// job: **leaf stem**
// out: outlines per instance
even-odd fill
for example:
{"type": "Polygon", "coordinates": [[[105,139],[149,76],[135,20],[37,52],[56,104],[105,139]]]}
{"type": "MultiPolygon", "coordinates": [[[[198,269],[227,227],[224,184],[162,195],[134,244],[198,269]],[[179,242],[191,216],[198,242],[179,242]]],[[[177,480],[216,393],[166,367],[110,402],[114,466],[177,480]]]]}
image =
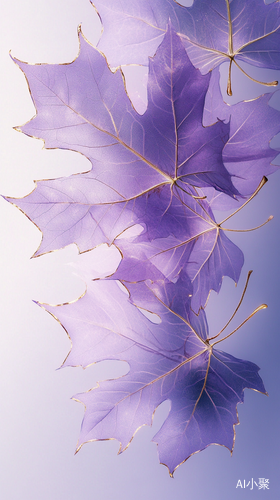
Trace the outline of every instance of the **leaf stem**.
{"type": "Polygon", "coordinates": [[[228,20],[229,28],[229,32],[228,47],[229,55],[232,56],[233,54],[233,39],[232,24],[230,8],[229,0],[226,0],[227,8],[228,20]]]}
{"type": "MultiPolygon", "coordinates": [[[[276,86],[278,85],[278,81],[266,82],[261,81],[257,80],[252,77],[242,69],[242,67],[238,64],[234,58],[232,60],[242,73],[252,81],[259,84],[266,86],[276,86]]],[[[231,95],[233,94],[228,94],[231,95]]]]}
{"type": "Polygon", "coordinates": [[[191,197],[196,200],[202,200],[207,198],[207,196],[203,195],[205,196],[200,196],[196,195],[198,196],[192,194],[185,190],[175,181],[174,184],[185,193],[191,197]]]}
{"type": "Polygon", "coordinates": [[[247,229],[233,229],[225,228],[221,227],[221,228],[223,231],[238,232],[248,232],[256,230],[264,226],[273,219],[273,216],[271,214],[268,219],[266,221],[259,225],[253,228],[247,229]]]}
{"type": "Polygon", "coordinates": [[[211,344],[213,346],[220,342],[221,342],[228,338],[232,335],[238,330],[249,320],[259,311],[267,308],[268,307],[266,304],[262,304],[253,311],[240,325],[229,334],[225,337],[211,344]]]}
{"type": "Polygon", "coordinates": [[[229,69],[227,85],[227,95],[232,96],[231,78],[231,73],[233,58],[231,58],[229,64],[229,69]]]}
{"type": "Polygon", "coordinates": [[[229,71],[227,85],[227,94],[232,97],[231,79],[231,75],[232,63],[234,55],[233,50],[233,35],[232,24],[230,8],[229,0],[226,0],[227,7],[228,21],[229,28],[228,41],[228,51],[230,58],[229,67],[229,71]]]}
{"type": "Polygon", "coordinates": [[[219,223],[218,226],[220,226],[245,207],[258,193],[266,183],[269,180],[264,176],[261,181],[254,193],[252,194],[248,200],[235,211],[219,223]]]}
{"type": "Polygon", "coordinates": [[[230,318],[225,325],[219,332],[218,334],[208,339],[209,341],[214,339],[218,337],[227,327],[231,322],[238,311],[243,301],[245,294],[246,293],[250,278],[253,271],[251,269],[248,273],[246,281],[241,297],[237,306],[235,310],[230,318]]]}

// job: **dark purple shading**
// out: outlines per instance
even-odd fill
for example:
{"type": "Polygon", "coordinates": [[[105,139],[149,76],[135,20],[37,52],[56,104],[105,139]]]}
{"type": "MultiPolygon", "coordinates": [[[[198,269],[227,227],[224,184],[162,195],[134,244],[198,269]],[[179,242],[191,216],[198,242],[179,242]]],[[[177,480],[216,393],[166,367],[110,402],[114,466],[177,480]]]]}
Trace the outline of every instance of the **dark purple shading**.
{"type": "MultiPolygon", "coordinates": [[[[253,100],[236,104],[231,106],[223,101],[219,83],[219,69],[214,69],[212,73],[208,92],[205,101],[203,120],[204,125],[209,125],[218,119],[230,123],[230,136],[223,151],[223,162],[232,176],[233,183],[243,197],[243,200],[253,193],[264,176],[268,176],[276,171],[280,167],[272,164],[279,152],[270,146],[271,139],[280,132],[280,112],[269,105],[271,98],[275,93],[263,95],[253,100]]],[[[221,199],[226,208],[237,208],[238,204],[235,200],[231,200],[226,196],[213,190],[214,196],[218,198],[220,204],[212,205],[212,208],[222,208],[221,199]]],[[[208,197],[210,190],[206,190],[208,197]]]]}
{"type": "Polygon", "coordinates": [[[106,359],[126,360],[131,368],[128,374],[118,379],[100,382],[97,388],[74,397],[87,406],[77,447],[90,440],[115,438],[121,442],[120,451],[124,451],[141,425],[151,425],[154,411],[165,400],[171,400],[171,410],[164,424],[154,438],[158,445],[160,461],[168,467],[171,475],[175,468],[192,454],[213,443],[220,444],[232,449],[234,436],[234,425],[238,422],[236,404],[243,401],[243,391],[245,386],[265,393],[263,384],[258,374],[258,367],[252,363],[237,359],[227,354],[214,350],[177,315],[173,313],[146,287],[146,293],[150,300],[150,309],[161,321],[156,323],[146,318],[137,307],[131,304],[115,281],[94,281],[89,285],[86,295],[75,303],[59,306],[43,306],[59,320],[71,337],[73,347],[63,366],[85,366],[106,359]]]}
{"type": "MultiPolygon", "coordinates": [[[[183,205],[177,209],[177,217],[172,218],[173,226],[165,236],[158,223],[156,238],[149,241],[145,231],[137,237],[130,240],[118,238],[115,242],[123,257],[117,270],[111,278],[125,282],[138,282],[149,279],[158,282],[158,286],[166,280],[176,283],[182,269],[190,281],[192,288],[187,287],[186,292],[191,295],[191,307],[196,313],[206,304],[210,291],[214,290],[218,293],[221,287],[223,277],[228,276],[237,284],[244,261],[243,254],[239,248],[227,238],[223,230],[216,224],[214,216],[205,200],[191,200],[195,207],[195,212],[183,205]]],[[[164,228],[164,222],[170,214],[172,208],[172,204],[162,217],[161,221],[164,228]]],[[[154,214],[150,209],[149,213],[154,214]]]]}
{"type": "Polygon", "coordinates": [[[192,295],[192,309],[196,312],[205,305],[209,294],[212,289],[218,293],[221,287],[223,276],[229,276],[237,283],[244,260],[241,250],[226,237],[223,230],[218,227],[207,200],[197,200],[176,188],[171,192],[169,186],[164,186],[130,202],[104,205],[98,205],[98,200],[94,203],[95,191],[91,189],[90,174],[85,174],[89,181],[79,188],[71,180],[78,180],[80,176],[40,182],[31,195],[19,200],[10,200],[17,204],[43,232],[43,238],[40,250],[35,255],[75,242],[82,252],[102,243],[115,244],[120,251],[123,258],[113,278],[131,282],[147,280],[176,282],[181,271],[184,270],[191,281],[193,289],[187,292],[192,295]],[[143,228],[143,232],[137,237],[127,239],[125,229],[139,223],[143,228]]]}
{"type": "MultiPolygon", "coordinates": [[[[159,431],[152,440],[157,443],[160,462],[166,464],[171,472],[194,453],[212,444],[218,444],[226,447],[232,452],[235,438],[234,426],[239,423],[236,409],[237,403],[244,403],[244,388],[250,388],[264,393],[265,389],[258,373],[259,367],[253,363],[236,358],[226,353],[213,349],[212,354],[208,353],[201,354],[189,367],[178,374],[176,386],[169,395],[171,402],[171,410],[168,417],[159,431]],[[206,379],[207,365],[210,361],[209,371],[206,379]]],[[[83,403],[88,398],[83,394],[83,403]]]]}
{"type": "Polygon", "coordinates": [[[31,194],[19,199],[7,198],[7,200],[17,205],[39,228],[44,233],[40,248],[35,255],[41,254],[67,245],[75,242],[81,251],[86,251],[102,243],[112,244],[125,230],[136,224],[141,224],[145,230],[144,241],[150,241],[156,238],[168,237],[170,235],[184,235],[190,237],[208,227],[208,220],[206,216],[207,226],[201,216],[198,203],[190,196],[184,195],[187,199],[188,206],[185,206],[181,199],[174,195],[169,185],[159,187],[129,201],[110,202],[110,199],[102,198],[104,192],[96,190],[96,182],[91,173],[47,181],[38,181],[37,186],[31,194]]]}
{"type": "Polygon", "coordinates": [[[145,149],[144,157],[158,166],[178,181],[178,185],[187,189],[189,184],[199,187],[211,186],[232,196],[237,195],[238,191],[233,189],[230,178],[222,163],[221,152],[228,138],[229,126],[217,120],[205,128],[202,124],[202,120],[205,97],[209,86],[210,75],[204,77],[192,66],[180,40],[169,24],[167,33],[154,58],[149,61],[148,95],[148,107],[142,118],[142,125],[146,132],[145,149]]]}
{"type": "Polygon", "coordinates": [[[238,193],[233,187],[228,173],[223,165],[221,152],[228,138],[229,125],[219,122],[206,128],[202,124],[203,107],[210,77],[201,75],[191,64],[179,38],[170,26],[155,57],[151,59],[148,83],[148,108],[144,115],[140,115],[134,110],[126,93],[120,71],[113,74],[109,69],[105,58],[94,48],[88,44],[80,33],[80,54],[74,62],[64,65],[31,65],[16,61],[26,74],[38,115],[20,129],[26,134],[44,139],[46,148],[72,149],[85,155],[92,162],[94,175],[100,184],[99,189],[109,190],[109,197],[118,200],[122,197],[127,199],[155,186],[177,179],[180,183],[193,184],[199,187],[211,186],[232,196],[238,193]]]}
{"type": "MultiPolygon", "coordinates": [[[[156,193],[163,193],[163,201],[159,196],[154,206],[160,217],[166,210],[175,190],[184,197],[184,190],[192,194],[197,194],[191,185],[200,187],[209,186],[235,197],[238,192],[233,186],[229,175],[222,162],[222,150],[228,138],[229,125],[219,122],[209,127],[202,126],[203,104],[209,81],[209,76],[203,77],[190,63],[178,37],[170,27],[150,66],[148,110],[141,116],[135,112],[125,92],[120,72],[111,73],[103,56],[86,42],[80,34],[81,51],[77,59],[72,63],[64,65],[29,65],[19,62],[20,67],[25,70],[38,113],[31,121],[21,128],[27,134],[43,138],[47,147],[58,147],[76,150],[84,154],[91,160],[93,167],[90,172],[59,179],[38,182],[38,186],[30,195],[20,199],[7,199],[20,207],[44,233],[42,245],[35,255],[75,242],[82,252],[104,242],[111,243],[122,231],[139,221],[149,226],[149,238],[157,237],[151,228],[158,227],[146,207],[146,200],[156,193]],[[150,218],[149,225],[144,217],[150,218]]],[[[193,205],[192,196],[188,196],[187,205],[193,205]]],[[[167,233],[167,216],[163,225],[167,233]]]]}

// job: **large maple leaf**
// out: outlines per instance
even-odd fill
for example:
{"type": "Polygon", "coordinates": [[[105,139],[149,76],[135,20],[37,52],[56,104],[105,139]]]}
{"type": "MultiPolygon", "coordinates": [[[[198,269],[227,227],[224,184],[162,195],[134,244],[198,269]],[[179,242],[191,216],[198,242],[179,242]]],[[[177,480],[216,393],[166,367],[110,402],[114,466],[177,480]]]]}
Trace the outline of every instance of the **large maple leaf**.
{"type": "Polygon", "coordinates": [[[150,66],[149,89],[149,107],[143,116],[136,114],[126,93],[120,71],[114,74],[109,70],[105,58],[85,41],[80,32],[81,53],[73,63],[66,65],[30,65],[18,62],[26,74],[38,115],[20,129],[26,134],[44,139],[46,148],[58,147],[79,151],[91,160],[93,167],[90,172],[61,179],[39,182],[37,188],[28,196],[20,200],[13,200],[38,226],[44,233],[41,253],[75,242],[79,245],[81,251],[89,249],[103,241],[109,242],[138,219],[137,211],[142,211],[143,199],[159,188],[166,193],[161,204],[164,214],[176,188],[194,195],[193,185],[200,187],[211,186],[234,197],[238,194],[222,161],[222,150],[228,137],[229,125],[220,122],[208,127],[202,126],[202,116],[205,96],[210,76],[202,76],[191,64],[177,35],[170,28],[165,39],[150,66]]]}
{"type": "MultiPolygon", "coordinates": [[[[204,74],[227,60],[230,65],[228,91],[231,95],[230,75],[232,62],[239,67],[237,60],[244,61],[259,67],[275,69],[280,69],[280,11],[279,2],[267,5],[261,0],[194,0],[192,7],[184,7],[173,0],[135,0],[131,1],[109,0],[90,0],[99,12],[105,30],[98,45],[106,55],[113,68],[123,64],[147,64],[148,57],[154,54],[164,35],[169,18],[181,38],[192,62],[204,74]]],[[[272,82],[272,86],[278,83],[272,82]]]]}
{"type": "MultiPolygon", "coordinates": [[[[19,200],[10,198],[43,232],[42,244],[35,256],[75,242],[83,252],[101,243],[116,244],[122,253],[123,260],[113,278],[89,283],[86,294],[77,302],[60,306],[43,306],[63,324],[72,339],[73,347],[63,366],[87,365],[107,359],[125,359],[130,365],[130,372],[119,380],[102,382],[98,388],[78,397],[87,407],[78,446],[89,440],[113,438],[121,440],[121,450],[126,448],[140,425],[150,424],[155,408],[166,399],[171,400],[171,410],[165,423],[154,439],[158,444],[160,460],[167,465],[172,475],[176,467],[191,455],[212,443],[218,443],[233,449],[234,427],[237,423],[236,404],[243,401],[243,391],[246,387],[265,392],[256,365],[232,357],[215,349],[217,336],[210,338],[203,306],[211,288],[219,291],[224,274],[238,280],[243,261],[242,252],[226,238],[221,223],[217,225],[205,192],[211,190],[237,203],[255,189],[252,162],[258,161],[257,177],[262,176],[274,153],[269,153],[268,137],[275,131],[276,114],[273,115],[273,124],[254,152],[253,127],[254,113],[261,110],[264,117],[272,117],[265,100],[259,100],[251,114],[237,107],[232,109],[232,118],[203,124],[202,117],[210,76],[202,74],[192,66],[181,40],[169,24],[162,42],[150,64],[147,111],[141,116],[134,109],[126,93],[121,71],[112,74],[103,55],[87,43],[79,31],[80,53],[74,62],[64,65],[30,65],[17,61],[27,78],[38,114],[21,129],[25,134],[43,139],[46,147],[68,149],[83,153],[92,163],[92,171],[65,178],[39,182],[31,194],[19,200]],[[127,238],[127,228],[141,224],[142,233],[134,239],[127,238]],[[238,132],[241,128],[250,148],[239,147],[238,132]],[[129,301],[115,282],[117,278],[128,287],[130,297],[129,301]],[[240,177],[247,184],[241,195],[233,182],[240,177]],[[230,172],[224,165],[224,160],[234,168],[230,172]],[[250,162],[249,175],[243,169],[250,162]]],[[[229,17],[231,3],[226,2],[229,17]]]]}
{"type": "Polygon", "coordinates": [[[134,110],[126,93],[121,72],[112,73],[108,67],[106,60],[100,52],[87,43],[80,32],[80,54],[74,62],[64,65],[31,65],[16,61],[27,77],[37,114],[30,122],[20,128],[25,134],[43,139],[46,148],[70,149],[82,153],[91,161],[98,184],[99,201],[122,201],[139,195],[163,184],[186,183],[201,187],[210,185],[232,196],[238,194],[222,161],[221,152],[228,137],[229,125],[220,122],[208,127],[202,127],[202,116],[205,97],[209,82],[209,75],[202,77],[190,62],[177,35],[170,28],[155,58],[151,60],[148,91],[149,106],[143,117],[134,110]]]}
{"type": "MultiPolygon", "coordinates": [[[[74,62],[66,65],[30,65],[18,62],[26,74],[38,115],[20,129],[26,134],[42,138],[48,148],[57,147],[71,149],[85,154],[92,162],[92,171],[65,178],[39,182],[31,194],[21,199],[11,199],[43,232],[42,245],[35,255],[76,243],[83,252],[103,242],[110,244],[127,228],[140,222],[146,229],[141,241],[157,240],[156,247],[161,243],[166,258],[168,248],[179,248],[184,254],[184,264],[178,262],[175,275],[186,265],[195,284],[196,310],[203,304],[211,288],[219,291],[222,276],[227,275],[237,281],[243,261],[240,251],[221,234],[208,205],[196,198],[203,195],[201,189],[212,188],[236,200],[238,193],[223,163],[223,155],[226,150],[226,161],[234,165],[237,178],[239,163],[242,170],[239,176],[246,180],[245,162],[259,161],[258,175],[267,168],[271,155],[263,153],[270,149],[266,136],[255,153],[237,147],[234,140],[238,128],[249,139],[255,133],[247,114],[234,122],[233,133],[229,138],[230,123],[218,122],[205,128],[202,123],[203,108],[210,75],[202,76],[191,64],[179,38],[170,26],[155,57],[151,60],[148,88],[148,109],[142,117],[134,110],[124,88],[122,75],[119,71],[114,74],[109,70],[105,58],[85,41],[80,32],[80,54],[74,62]],[[186,253],[184,246],[190,240],[197,250],[195,258],[190,244],[186,253]],[[191,262],[186,261],[187,253],[191,258],[191,262]]],[[[259,101],[253,104],[262,115],[271,117],[270,108],[259,101]]],[[[256,181],[251,174],[246,185],[256,181]]],[[[268,133],[273,134],[276,128],[274,124],[268,133]]]]}
{"type": "Polygon", "coordinates": [[[138,302],[143,296],[149,303],[149,312],[159,319],[154,323],[144,315],[145,311],[134,306],[114,281],[98,280],[90,283],[86,294],[75,303],[59,306],[42,305],[58,319],[67,331],[72,341],[72,348],[63,366],[86,366],[106,359],[126,360],[130,367],[128,374],[118,379],[100,382],[96,388],[84,394],[79,394],[74,397],[85,404],[86,410],[78,445],[78,450],[84,442],[114,438],[120,441],[120,453],[126,449],[138,429],[144,425],[151,425],[154,411],[164,400],[170,400],[171,408],[168,416],[162,427],[153,439],[157,443],[160,461],[168,467],[170,474],[191,455],[213,443],[223,445],[232,450],[234,442],[234,426],[238,423],[236,404],[243,402],[245,387],[265,392],[263,384],[258,374],[258,367],[250,362],[241,360],[214,348],[220,340],[210,341],[205,316],[202,311],[199,328],[193,328],[190,323],[163,303],[146,283],[134,285],[137,289],[132,296],[138,302]]]}

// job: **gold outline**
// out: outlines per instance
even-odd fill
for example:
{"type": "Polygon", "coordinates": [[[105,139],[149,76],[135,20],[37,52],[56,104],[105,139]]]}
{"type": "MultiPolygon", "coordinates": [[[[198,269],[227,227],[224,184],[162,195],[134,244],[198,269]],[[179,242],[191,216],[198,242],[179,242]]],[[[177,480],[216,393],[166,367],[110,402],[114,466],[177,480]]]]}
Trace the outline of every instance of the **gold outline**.
{"type": "MultiPolygon", "coordinates": [[[[159,302],[169,311],[174,314],[184,322],[188,326],[189,326],[198,338],[206,347],[190,358],[187,358],[174,368],[168,372],[145,384],[139,389],[125,397],[121,400],[117,402],[117,405],[129,397],[133,394],[143,391],[147,387],[161,379],[176,371],[184,365],[199,357],[209,351],[209,357],[207,365],[206,374],[204,378],[204,383],[194,407],[193,411],[188,423],[192,417],[195,411],[201,397],[206,387],[208,374],[210,367],[213,346],[226,339],[238,330],[257,312],[268,307],[264,304],[255,309],[251,315],[244,320],[241,324],[225,337],[210,344],[211,338],[203,340],[196,332],[187,320],[173,311],[164,303],[157,296],[154,291],[150,289],[159,302]]],[[[158,407],[165,401],[170,401],[168,398],[157,405],[152,414],[151,424],[143,424],[136,429],[127,445],[122,450],[122,443],[116,438],[110,438],[100,439],[96,438],[85,441],[76,448],[75,454],[81,449],[83,445],[89,442],[113,440],[119,441],[120,444],[118,454],[119,454],[126,450],[131,443],[134,437],[140,428],[144,426],[152,426],[154,415],[158,407]]],[[[235,426],[240,424],[238,414],[237,405],[243,401],[238,401],[236,405],[236,412],[237,422],[233,426],[233,444],[231,449],[226,446],[219,443],[210,443],[200,450],[195,451],[174,468],[176,469],[171,472],[169,468],[165,463],[161,462],[161,464],[166,466],[168,469],[170,477],[173,477],[175,470],[193,455],[205,449],[212,444],[225,447],[232,453],[234,448],[236,435],[235,426]]],[[[223,329],[219,333],[219,334],[211,339],[214,339],[226,329],[238,310],[241,304],[245,294],[251,273],[249,272],[245,286],[241,298],[235,311],[223,329]]],[[[66,329],[55,315],[55,314],[44,308],[44,304],[38,302],[38,304],[56,319],[66,332],[68,337],[72,343],[71,337],[66,329]]],[[[86,290],[79,298],[69,302],[51,307],[59,307],[77,302],[86,294],[86,290]]],[[[245,387],[241,390],[243,394],[245,389],[250,389],[263,394],[268,395],[268,394],[249,387],[245,387]]],[[[97,381],[97,385],[84,393],[87,393],[100,387],[100,381],[97,381]]],[[[71,399],[83,404],[86,412],[86,404],[74,397],[71,399]]],[[[118,380],[126,376],[126,374],[114,379],[107,379],[110,380],[118,380]]],[[[65,362],[71,351],[72,345],[71,348],[64,362],[65,362]]],[[[98,361],[90,364],[83,368],[97,363],[98,361]]],[[[126,361],[130,367],[129,362],[121,359],[118,361],[126,361]]],[[[155,440],[154,442],[158,445],[155,440]]],[[[171,406],[169,412],[171,411],[171,406]]]]}
{"type": "MultiPolygon", "coordinates": [[[[248,232],[256,230],[262,227],[272,220],[273,216],[269,216],[267,220],[261,224],[256,227],[248,229],[231,229],[222,227],[222,224],[228,220],[245,207],[259,192],[262,188],[269,180],[264,176],[255,191],[246,202],[245,202],[235,211],[220,222],[218,223],[211,219],[209,214],[206,213],[210,220],[209,222],[199,214],[195,212],[205,223],[209,224],[209,228],[204,230],[199,233],[188,239],[159,252],[154,253],[151,257],[147,257],[146,261],[152,262],[154,258],[160,255],[177,249],[188,244],[192,241],[196,240],[200,237],[212,231],[216,231],[217,232],[215,240],[213,246],[211,250],[201,265],[199,269],[194,277],[191,281],[193,282],[196,278],[212,255],[215,250],[219,237],[220,231],[237,232],[248,232]]],[[[205,309],[211,293],[212,289],[210,289],[208,296],[205,302],[205,304],[201,305],[197,313],[193,311],[198,317],[200,309],[205,309]]],[[[113,244],[119,251],[122,257],[124,257],[120,247],[118,247],[118,242],[113,241],[113,244]]],[[[121,280],[124,284],[128,280],[121,280]]],[[[202,209],[203,208],[199,202],[198,203],[202,209]]],[[[226,276],[222,276],[222,279],[226,276]]],[[[234,283],[237,285],[237,282],[234,283]]],[[[188,207],[191,211],[190,207],[188,207]]]]}
{"type": "MultiPolygon", "coordinates": [[[[185,39],[194,46],[201,48],[203,50],[217,54],[229,61],[229,69],[227,85],[227,94],[232,97],[231,76],[232,62],[251,80],[262,85],[269,86],[277,86],[279,81],[263,82],[255,79],[246,73],[239,65],[234,58],[240,54],[241,54],[242,50],[247,47],[258,41],[268,37],[279,29],[280,25],[275,29],[270,32],[263,35],[242,45],[235,51],[233,47],[233,38],[234,36],[231,15],[230,4],[229,0],[225,0],[226,4],[228,19],[228,52],[225,52],[202,45],[201,44],[190,39],[187,34],[177,32],[181,39],[185,39]]],[[[160,31],[161,33],[165,33],[167,31],[157,26],[153,25],[143,19],[127,14],[126,17],[129,18],[136,19],[156,30],[160,31]]],[[[93,4],[94,0],[90,0],[91,3],[100,19],[102,26],[103,26],[102,17],[99,13],[97,7],[93,4]]],[[[187,7],[184,6],[175,0],[173,0],[175,4],[184,9],[186,8],[191,10],[193,6],[187,7]]],[[[279,0],[275,0],[275,4],[279,2],[279,0]]],[[[102,35],[105,29],[103,28],[102,35]]],[[[214,69],[214,67],[210,69],[214,69]]]]}
{"type": "MultiPolygon", "coordinates": [[[[178,142],[176,139],[175,155],[176,153],[175,164],[175,176],[174,178],[170,176],[153,164],[132,148],[123,142],[118,136],[118,132],[112,116],[110,114],[112,123],[116,131],[116,136],[106,131],[102,130],[102,132],[109,135],[121,145],[122,145],[150,167],[155,170],[167,180],[160,182],[153,186],[130,198],[120,200],[110,203],[101,203],[97,205],[107,204],[110,205],[118,203],[125,203],[137,198],[161,186],[168,185],[172,188],[175,186],[197,200],[205,199],[205,196],[194,195],[184,190],[177,182],[180,179],[177,176],[177,170],[180,166],[177,165],[178,142]]],[[[86,43],[100,54],[105,60],[107,67],[112,74],[114,74],[119,70],[123,80],[125,93],[130,100],[126,87],[125,77],[120,67],[112,71],[109,66],[108,62],[105,55],[88,41],[82,32],[81,25],[79,25],[78,30],[79,51],[77,55],[71,62],[56,64],[56,66],[64,66],[73,64],[78,58],[81,52],[81,37],[86,43]]],[[[23,69],[19,66],[24,75],[32,101],[36,111],[36,113],[32,118],[22,125],[14,127],[15,130],[35,139],[43,141],[43,149],[50,150],[62,148],[57,147],[46,147],[44,139],[22,132],[21,128],[32,121],[38,114],[38,113],[29,83],[23,69]]],[[[41,234],[41,241],[37,249],[31,257],[34,258],[57,250],[58,249],[48,250],[42,253],[38,253],[43,240],[44,233],[31,218],[19,207],[13,202],[10,203],[14,204],[23,213],[27,216],[27,217],[37,228],[41,234]]],[[[13,58],[12,59],[15,64],[22,63],[28,66],[53,66],[53,64],[47,63],[36,63],[32,64],[13,58]]],[[[52,181],[53,179],[34,180],[34,189],[28,194],[21,198],[5,197],[8,198],[13,198],[13,200],[26,198],[30,194],[34,192],[39,182],[43,182],[52,181]]],[[[92,172],[92,167],[88,170],[72,174],[72,176],[86,174],[92,172]]],[[[85,154],[67,147],[67,151],[72,151],[80,154],[85,157],[88,161],[92,162],[85,154]]],[[[86,122],[98,129],[100,129],[83,117],[82,118],[86,122]]],[[[189,184],[190,188],[195,190],[195,185],[189,184]]],[[[77,247],[80,254],[81,252],[77,243],[73,242],[77,247]]],[[[196,172],[196,174],[200,174],[202,172],[196,172]]],[[[215,124],[209,125],[214,127],[215,124]]],[[[134,110],[133,104],[130,102],[134,110]]],[[[60,248],[65,248],[67,245],[60,248]]],[[[94,3],[92,4],[95,9],[94,3]]],[[[175,115],[174,118],[176,123],[175,115]]]]}
{"type": "MultiPolygon", "coordinates": [[[[145,389],[145,387],[146,387],[152,383],[156,383],[158,380],[167,376],[175,371],[185,364],[189,362],[190,362],[209,350],[210,352],[204,383],[199,396],[195,404],[192,414],[190,418],[192,418],[193,415],[196,409],[198,403],[205,389],[207,381],[207,378],[209,370],[212,351],[212,346],[216,345],[217,343],[221,342],[226,339],[234,333],[258,311],[267,307],[266,305],[261,305],[245,320],[243,321],[239,327],[238,327],[232,332],[222,339],[219,340],[210,345],[208,341],[208,343],[209,347],[199,352],[195,355],[190,358],[187,359],[181,363],[175,368],[171,370],[163,375],[159,377],[158,377],[151,382],[145,385],[141,390],[145,389]]],[[[39,302],[37,302],[37,303],[54,317],[64,329],[66,332],[71,342],[72,344],[72,342],[71,338],[66,329],[62,324],[58,318],[51,312],[44,308],[43,304],[39,302]]],[[[165,177],[166,177],[167,181],[166,183],[162,183],[165,184],[172,183],[172,186],[175,182],[176,184],[176,179],[173,179],[163,173],[163,172],[156,168],[157,171],[165,177]]],[[[76,302],[82,298],[86,293],[86,289],[81,296],[79,298],[72,301],[61,304],[58,306],[51,306],[54,307],[58,307],[64,305],[69,305],[76,302]]],[[[125,451],[131,442],[134,436],[138,430],[142,427],[148,424],[143,424],[137,428],[127,446],[122,450],[121,449],[121,443],[119,453],[122,451],[125,451]]],[[[231,450],[230,450],[232,454],[232,451],[234,446],[235,440],[235,426],[239,424],[239,420],[238,416],[237,405],[236,406],[236,413],[238,422],[235,424],[233,424],[234,435],[233,446],[231,450]]],[[[173,474],[176,469],[189,458],[194,454],[202,450],[199,450],[193,453],[182,462],[176,466],[176,467],[172,473],[171,474],[169,469],[169,472],[170,476],[173,477],[173,474]]],[[[220,227],[222,223],[226,221],[229,217],[225,219],[221,223],[217,225],[217,232],[219,235],[219,230],[224,228],[220,227]]],[[[74,62],[76,60],[80,53],[80,49],[79,47],[79,52],[77,56],[72,62],[68,63],[63,63],[62,65],[70,64],[74,62]]],[[[147,163],[154,169],[154,165],[150,164],[140,155],[139,156],[140,158],[147,163]]],[[[238,53],[238,51],[229,58],[231,58],[230,63],[230,67],[231,69],[231,64],[234,56],[238,53]]],[[[87,41],[81,31],[81,30],[80,26],[79,29],[78,33],[82,35],[85,40],[87,41]]],[[[227,327],[232,318],[235,314],[234,312],[234,314],[224,328],[220,333],[227,327]]],[[[34,104],[31,91],[29,87],[28,80],[27,82],[29,90],[33,102],[34,104]]],[[[155,408],[155,409],[152,415],[152,421],[154,416],[155,412],[159,405],[155,408]]],[[[238,210],[236,211],[239,211],[246,204],[251,200],[251,198],[238,210]]],[[[124,83],[125,85],[125,79],[121,69],[120,69],[122,77],[123,77],[124,83]]],[[[82,443],[78,448],[76,451],[77,452],[85,443],[82,443]]],[[[130,150],[132,149],[130,148],[121,141],[122,144],[130,150]]],[[[270,84],[266,84],[269,85],[275,85],[276,83],[277,82],[273,82],[270,84]]],[[[115,438],[109,438],[105,440],[115,440],[115,438]]],[[[237,66],[246,74],[239,66],[235,61],[234,61],[237,66]]],[[[225,446],[218,443],[210,443],[213,444],[218,444],[216,445],[225,446]]],[[[44,148],[47,149],[61,149],[59,148],[44,148]]],[[[88,440],[91,441],[96,441],[100,439],[94,439],[92,440],[88,440]]],[[[209,444],[202,449],[204,449],[211,445],[209,444]]],[[[229,10],[229,4],[228,0],[225,1],[227,1],[228,8],[229,10]]],[[[42,139],[45,145],[45,142],[43,139],[39,138],[41,141],[42,139]]],[[[176,163],[176,173],[177,171],[177,161],[176,163]]],[[[122,402],[124,400],[120,400],[118,404],[122,402]]],[[[34,117],[32,119],[25,123],[29,123],[34,117]]],[[[95,388],[99,387],[99,383],[97,382],[98,385],[95,388]]],[[[245,44],[248,45],[254,42],[249,42],[251,43],[245,44]]],[[[126,375],[122,376],[117,378],[121,378],[125,376],[126,375]]],[[[15,128],[16,130],[20,130],[16,127],[15,128]]],[[[104,56],[99,50],[98,52],[100,53],[104,56]]],[[[205,343],[201,338],[200,340],[205,343]]],[[[231,40],[231,46],[232,44],[232,38],[231,40]]],[[[35,106],[36,112],[37,114],[37,110],[35,106]]],[[[68,356],[71,351],[71,349],[68,354],[68,356]]],[[[109,69],[110,69],[108,65],[108,62],[107,65],[109,69]]],[[[244,392],[245,387],[242,391],[244,392]]],[[[96,7],[92,4],[94,8],[96,7]]],[[[229,46],[230,44],[230,39],[229,41],[229,46]]],[[[237,308],[238,309],[239,308],[239,304],[237,308]]],[[[136,391],[137,393],[140,389],[136,391]]],[[[102,18],[99,15],[100,19],[102,18]]],[[[26,80],[28,79],[25,76],[26,80]]],[[[255,391],[258,392],[262,392],[260,391],[255,391]]],[[[238,50],[240,51],[242,48],[238,50]]],[[[105,57],[106,63],[107,61],[105,57]]],[[[20,211],[24,212],[20,209],[20,211]]],[[[271,220],[270,218],[267,220],[271,220]]],[[[35,223],[34,223],[36,227],[37,227],[35,223]]],[[[269,34],[265,35],[268,36],[269,34]]],[[[15,62],[14,58],[13,61],[15,62]]],[[[76,152],[78,151],[73,150],[76,152]]],[[[33,189],[36,189],[36,185],[35,188],[33,189]]],[[[180,186],[176,186],[179,187],[180,189],[180,186]]],[[[256,193],[255,192],[254,197],[256,193]]],[[[229,13],[230,15],[230,10],[229,13]]],[[[97,13],[99,16],[98,12],[97,13]]],[[[230,23],[230,18],[229,21],[230,23]]],[[[126,92],[126,87],[125,90],[126,92]]],[[[185,322],[188,324],[186,321],[185,322]]],[[[67,357],[65,360],[66,361],[67,357]]]]}

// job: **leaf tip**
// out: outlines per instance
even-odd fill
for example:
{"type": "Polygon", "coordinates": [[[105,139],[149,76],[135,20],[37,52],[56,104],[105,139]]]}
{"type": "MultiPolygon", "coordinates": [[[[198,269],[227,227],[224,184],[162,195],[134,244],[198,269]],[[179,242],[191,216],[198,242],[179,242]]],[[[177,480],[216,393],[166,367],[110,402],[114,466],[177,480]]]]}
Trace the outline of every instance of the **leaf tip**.
{"type": "Polygon", "coordinates": [[[82,446],[82,444],[78,446],[77,447],[75,451],[74,454],[75,456],[80,450],[82,446]]]}

